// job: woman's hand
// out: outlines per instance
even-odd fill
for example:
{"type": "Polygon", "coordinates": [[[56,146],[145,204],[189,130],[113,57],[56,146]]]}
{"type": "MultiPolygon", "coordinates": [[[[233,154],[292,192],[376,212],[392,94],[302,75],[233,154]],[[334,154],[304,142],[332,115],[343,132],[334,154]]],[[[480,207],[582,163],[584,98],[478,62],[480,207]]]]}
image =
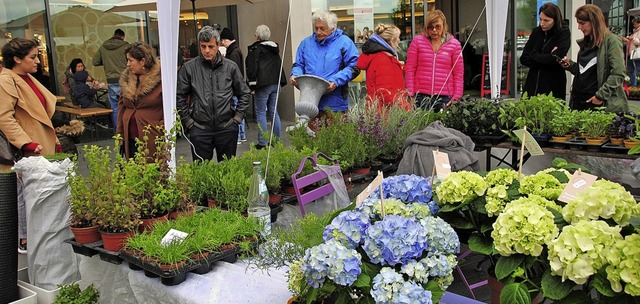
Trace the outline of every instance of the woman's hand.
{"type": "Polygon", "coordinates": [[[603,103],[603,101],[601,101],[595,96],[591,97],[588,101],[587,99],[586,103],[591,103],[597,106],[602,105],[603,103]]]}
{"type": "Polygon", "coordinates": [[[558,61],[562,68],[567,69],[569,67],[570,63],[569,57],[565,56],[560,60],[558,61]]]}

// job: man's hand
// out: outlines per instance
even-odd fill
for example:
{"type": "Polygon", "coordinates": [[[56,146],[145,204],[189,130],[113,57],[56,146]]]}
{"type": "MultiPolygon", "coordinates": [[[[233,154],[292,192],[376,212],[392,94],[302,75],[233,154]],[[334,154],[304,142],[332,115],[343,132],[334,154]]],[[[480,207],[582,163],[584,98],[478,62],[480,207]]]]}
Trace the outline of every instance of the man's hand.
{"type": "Polygon", "coordinates": [[[296,76],[292,76],[291,75],[290,80],[291,85],[295,86],[296,87],[297,87],[296,76]]]}
{"type": "Polygon", "coordinates": [[[333,82],[329,82],[329,85],[328,90],[330,91],[334,91],[336,88],[337,87],[335,83],[333,82]]]}

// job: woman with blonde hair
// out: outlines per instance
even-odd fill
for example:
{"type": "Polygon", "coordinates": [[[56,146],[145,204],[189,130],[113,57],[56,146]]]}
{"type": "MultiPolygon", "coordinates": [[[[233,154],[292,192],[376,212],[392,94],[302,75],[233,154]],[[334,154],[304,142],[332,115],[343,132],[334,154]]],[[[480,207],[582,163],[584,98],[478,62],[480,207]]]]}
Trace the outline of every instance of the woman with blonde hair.
{"type": "Polygon", "coordinates": [[[403,62],[399,61],[397,57],[397,51],[399,47],[399,41],[400,29],[394,25],[388,25],[380,23],[375,29],[375,33],[362,45],[362,53],[358,59],[357,64],[358,68],[366,71],[366,76],[367,98],[370,103],[376,103],[379,109],[388,108],[396,104],[408,110],[410,106],[405,101],[404,71],[403,62]]]}
{"type": "Polygon", "coordinates": [[[136,138],[142,140],[145,135],[145,129],[150,125],[146,149],[149,151],[147,157],[149,161],[154,160],[156,149],[155,141],[156,137],[161,135],[164,124],[160,62],[156,57],[154,48],[144,42],[136,42],[126,47],[127,68],[122,72],[119,82],[122,90],[118,104],[118,113],[116,133],[121,135],[123,139],[124,156],[128,158],[133,156],[137,151],[136,138]]]}
{"type": "Polygon", "coordinates": [[[464,81],[464,65],[461,53],[462,49],[460,42],[449,33],[445,15],[441,10],[435,10],[428,13],[423,34],[416,36],[411,43],[408,50],[406,66],[406,86],[408,91],[416,100],[416,106],[428,110],[438,111],[458,100],[462,97],[464,81]]]}
{"type": "Polygon", "coordinates": [[[629,108],[622,84],[625,77],[625,71],[622,42],[616,35],[610,32],[606,25],[602,12],[597,5],[587,4],[578,8],[574,15],[578,25],[578,29],[583,32],[584,37],[577,41],[579,48],[577,62],[573,62],[565,56],[560,62],[562,67],[572,73],[574,77],[569,105],[573,109],[584,110],[599,107],[605,107],[606,111],[613,112],[628,112],[629,108]]]}

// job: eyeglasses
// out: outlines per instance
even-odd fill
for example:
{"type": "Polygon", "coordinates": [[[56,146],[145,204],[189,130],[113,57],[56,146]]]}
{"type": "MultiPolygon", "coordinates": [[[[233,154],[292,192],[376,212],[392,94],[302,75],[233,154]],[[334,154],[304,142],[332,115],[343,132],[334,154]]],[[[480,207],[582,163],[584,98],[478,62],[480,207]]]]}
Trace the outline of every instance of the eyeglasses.
{"type": "Polygon", "coordinates": [[[438,31],[442,29],[443,27],[443,26],[439,24],[437,25],[429,25],[428,24],[427,29],[431,31],[431,30],[435,30],[434,29],[438,31]]]}

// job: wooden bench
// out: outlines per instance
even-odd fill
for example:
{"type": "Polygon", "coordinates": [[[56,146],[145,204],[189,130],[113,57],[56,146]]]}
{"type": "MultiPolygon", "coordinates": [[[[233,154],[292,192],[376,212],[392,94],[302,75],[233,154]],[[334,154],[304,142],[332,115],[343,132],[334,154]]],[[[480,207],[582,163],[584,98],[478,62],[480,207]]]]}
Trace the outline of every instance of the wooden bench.
{"type": "Polygon", "coordinates": [[[95,125],[97,125],[97,118],[101,116],[109,115],[112,113],[112,109],[96,108],[78,108],[63,106],[56,106],[56,110],[67,114],[76,116],[78,118],[86,118],[90,120],[94,123],[94,127],[93,129],[90,128],[92,140],[97,140],[97,128],[95,128],[95,125]]]}

